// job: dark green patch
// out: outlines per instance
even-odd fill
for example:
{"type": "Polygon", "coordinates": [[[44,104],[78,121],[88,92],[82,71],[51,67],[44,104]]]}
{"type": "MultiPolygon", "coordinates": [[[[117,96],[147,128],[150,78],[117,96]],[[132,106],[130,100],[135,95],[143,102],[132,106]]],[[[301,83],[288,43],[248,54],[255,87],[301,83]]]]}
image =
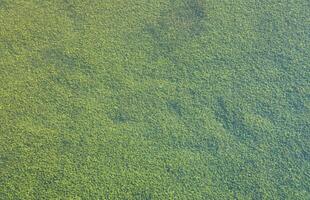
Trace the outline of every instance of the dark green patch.
{"type": "Polygon", "coordinates": [[[130,115],[125,112],[121,110],[116,110],[114,111],[109,114],[110,116],[110,117],[114,123],[125,123],[130,121],[131,120],[130,115]]]}
{"type": "Polygon", "coordinates": [[[134,193],[133,196],[134,199],[145,200],[150,200],[154,199],[152,197],[152,193],[146,190],[142,190],[144,191],[136,192],[134,193]]]}
{"type": "Polygon", "coordinates": [[[77,56],[72,56],[67,54],[61,50],[59,49],[48,49],[42,52],[42,58],[48,63],[54,64],[56,67],[64,72],[74,72],[78,71],[88,75],[90,76],[93,75],[94,71],[93,72],[94,68],[83,59],[75,57],[77,56]]]}
{"type": "Polygon", "coordinates": [[[173,112],[179,116],[182,116],[182,111],[183,113],[181,103],[171,100],[173,101],[168,101],[167,104],[168,108],[173,112]]]}
{"type": "Polygon", "coordinates": [[[294,110],[299,113],[304,113],[308,111],[306,105],[305,107],[304,102],[309,101],[310,99],[307,99],[304,97],[295,89],[296,90],[288,90],[286,93],[286,98],[288,101],[289,106],[294,110]]]}
{"type": "Polygon", "coordinates": [[[71,0],[62,0],[59,6],[61,10],[63,10],[68,17],[69,17],[73,24],[76,31],[83,31],[84,27],[83,26],[84,22],[85,24],[84,15],[80,13],[82,11],[77,9],[77,4],[73,3],[75,2],[71,0]]]}
{"type": "Polygon", "coordinates": [[[0,3],[0,9],[4,9],[4,10],[8,8],[8,2],[5,0],[1,0],[0,3]]]}
{"type": "Polygon", "coordinates": [[[235,136],[238,140],[245,141],[255,142],[256,140],[255,132],[252,131],[244,122],[243,116],[241,110],[241,108],[228,107],[223,97],[219,97],[218,99],[217,97],[217,108],[216,106],[215,114],[216,118],[231,135],[235,136]]]}
{"type": "Polygon", "coordinates": [[[186,20],[195,21],[199,21],[203,20],[206,16],[205,6],[205,2],[202,0],[183,0],[182,5],[182,9],[178,10],[177,13],[177,17],[182,18],[186,20]]]}
{"type": "Polygon", "coordinates": [[[206,146],[208,151],[211,153],[213,154],[211,155],[217,155],[217,154],[219,150],[219,143],[218,139],[217,139],[214,137],[209,137],[207,140],[206,146]]]}

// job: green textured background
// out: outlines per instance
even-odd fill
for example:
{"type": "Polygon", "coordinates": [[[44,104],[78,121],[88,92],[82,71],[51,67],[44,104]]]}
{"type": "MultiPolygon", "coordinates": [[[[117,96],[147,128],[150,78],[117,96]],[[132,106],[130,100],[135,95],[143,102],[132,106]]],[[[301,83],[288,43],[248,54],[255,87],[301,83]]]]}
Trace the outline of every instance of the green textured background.
{"type": "Polygon", "coordinates": [[[221,199],[306,199],[310,199],[310,20],[310,2],[305,0],[103,0],[0,0],[0,199],[221,199]]]}

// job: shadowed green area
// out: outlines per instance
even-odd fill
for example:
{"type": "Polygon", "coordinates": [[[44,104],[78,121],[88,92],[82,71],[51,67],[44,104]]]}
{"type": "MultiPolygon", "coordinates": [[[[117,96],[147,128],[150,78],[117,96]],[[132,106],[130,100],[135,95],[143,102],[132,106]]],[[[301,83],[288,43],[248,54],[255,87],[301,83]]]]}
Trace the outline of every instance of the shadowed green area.
{"type": "Polygon", "coordinates": [[[28,0],[0,0],[0,199],[233,199],[310,199],[310,2],[306,0],[247,0],[133,0],[129,1],[111,0],[100,1],[90,0],[56,0],[50,1],[28,0]]]}

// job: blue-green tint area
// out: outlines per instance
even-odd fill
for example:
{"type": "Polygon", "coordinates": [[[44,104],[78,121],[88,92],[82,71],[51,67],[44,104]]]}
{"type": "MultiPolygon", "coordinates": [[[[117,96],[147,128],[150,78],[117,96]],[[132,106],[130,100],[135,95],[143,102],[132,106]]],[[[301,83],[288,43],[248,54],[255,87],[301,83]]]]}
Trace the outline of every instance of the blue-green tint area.
{"type": "Polygon", "coordinates": [[[251,199],[255,200],[283,199],[310,200],[310,3],[306,0],[133,0],[126,1],[114,0],[49,0],[0,0],[0,199],[194,199],[251,199]]]}

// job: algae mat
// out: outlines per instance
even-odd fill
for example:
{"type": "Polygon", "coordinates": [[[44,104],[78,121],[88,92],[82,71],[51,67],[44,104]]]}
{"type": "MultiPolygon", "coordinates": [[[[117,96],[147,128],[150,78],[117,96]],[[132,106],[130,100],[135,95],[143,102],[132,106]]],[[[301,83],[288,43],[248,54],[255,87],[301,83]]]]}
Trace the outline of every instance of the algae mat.
{"type": "Polygon", "coordinates": [[[222,199],[310,199],[310,11],[310,2],[306,0],[234,0],[132,0],[128,1],[114,0],[55,0],[51,1],[27,0],[0,0],[0,199],[222,199]]]}

